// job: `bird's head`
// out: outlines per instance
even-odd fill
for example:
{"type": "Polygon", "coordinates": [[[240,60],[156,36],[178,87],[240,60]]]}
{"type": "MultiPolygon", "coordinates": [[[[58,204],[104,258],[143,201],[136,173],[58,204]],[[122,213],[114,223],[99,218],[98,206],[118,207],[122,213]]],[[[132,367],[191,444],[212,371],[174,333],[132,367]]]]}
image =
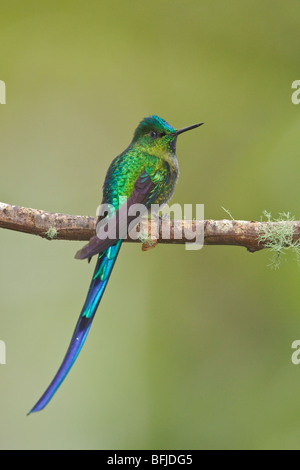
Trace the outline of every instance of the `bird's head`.
{"type": "Polygon", "coordinates": [[[131,146],[139,147],[144,151],[159,158],[163,158],[176,153],[176,146],[177,136],[182,133],[200,126],[204,123],[201,123],[177,130],[171,126],[163,119],[157,116],[153,115],[152,116],[144,118],[140,123],[135,131],[131,146]]]}

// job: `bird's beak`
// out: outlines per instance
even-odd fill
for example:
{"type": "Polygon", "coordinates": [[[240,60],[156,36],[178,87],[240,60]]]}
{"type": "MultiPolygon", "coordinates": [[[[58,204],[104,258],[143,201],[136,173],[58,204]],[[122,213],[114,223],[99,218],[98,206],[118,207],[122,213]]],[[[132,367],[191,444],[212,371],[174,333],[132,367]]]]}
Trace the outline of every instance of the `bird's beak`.
{"type": "Polygon", "coordinates": [[[180,129],[176,131],[176,136],[184,132],[191,130],[200,126],[204,124],[205,123],[200,123],[193,125],[180,129]]]}

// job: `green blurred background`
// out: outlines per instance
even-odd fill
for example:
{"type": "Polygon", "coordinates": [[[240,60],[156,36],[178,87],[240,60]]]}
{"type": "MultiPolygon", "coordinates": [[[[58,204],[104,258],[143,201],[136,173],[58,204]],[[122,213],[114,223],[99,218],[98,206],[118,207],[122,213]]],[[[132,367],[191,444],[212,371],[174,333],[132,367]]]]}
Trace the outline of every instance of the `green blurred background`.
{"type": "MultiPolygon", "coordinates": [[[[1,270],[0,339],[6,342],[8,364],[0,366],[0,449],[42,449],[164,449],[267,448],[300,449],[300,368],[291,363],[291,343],[300,337],[300,270],[293,256],[288,254],[278,271],[269,268],[270,252],[248,254],[244,248],[206,247],[200,251],[186,251],[183,246],[162,246],[143,254],[138,244],[124,245],[86,344],[71,374],[44,412],[25,417],[53,377],[66,350],[89,285],[93,266],[74,260],[74,254],[84,243],[57,241],[52,243],[32,236],[0,230],[1,270]]],[[[0,107],[0,201],[57,212],[94,215],[101,198],[101,187],[110,161],[127,146],[139,121],[148,114],[159,114],[177,128],[205,120],[205,126],[180,138],[177,151],[181,173],[172,203],[205,203],[205,218],[228,218],[222,207],[229,209],[235,219],[260,220],[264,208],[276,215],[288,210],[299,220],[299,150],[300,106],[291,104],[292,82],[300,79],[299,22],[299,1],[275,2],[271,0],[224,1],[178,0],[31,1],[0,0],[0,79],[7,83],[7,104],[0,107]]]]}

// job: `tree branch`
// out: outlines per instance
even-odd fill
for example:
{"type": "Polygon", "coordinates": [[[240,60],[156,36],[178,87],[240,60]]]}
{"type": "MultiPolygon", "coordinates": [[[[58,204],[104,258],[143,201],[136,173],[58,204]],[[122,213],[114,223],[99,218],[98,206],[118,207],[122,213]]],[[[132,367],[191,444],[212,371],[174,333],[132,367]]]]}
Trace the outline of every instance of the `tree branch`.
{"type": "MultiPolygon", "coordinates": [[[[68,240],[87,241],[95,234],[96,224],[96,217],[81,216],[47,212],[40,210],[0,203],[0,228],[12,230],[35,235],[51,240],[68,240]]],[[[270,246],[267,236],[261,237],[262,233],[271,233],[270,230],[277,231],[287,226],[292,232],[291,242],[287,242],[287,246],[300,240],[300,221],[257,222],[253,221],[229,220],[204,220],[204,245],[221,245],[242,246],[253,252],[270,246]]],[[[191,235],[196,231],[196,221],[188,220],[168,220],[164,219],[159,221],[159,230],[157,234],[158,242],[172,244],[181,244],[193,242],[191,235]],[[162,222],[165,228],[170,229],[170,239],[163,239],[162,222]],[[173,235],[182,230],[182,238],[178,239],[173,235]]],[[[151,220],[141,220],[140,229],[143,234],[150,228],[151,220]]],[[[125,242],[135,242],[140,240],[131,239],[129,235],[125,242]]]]}

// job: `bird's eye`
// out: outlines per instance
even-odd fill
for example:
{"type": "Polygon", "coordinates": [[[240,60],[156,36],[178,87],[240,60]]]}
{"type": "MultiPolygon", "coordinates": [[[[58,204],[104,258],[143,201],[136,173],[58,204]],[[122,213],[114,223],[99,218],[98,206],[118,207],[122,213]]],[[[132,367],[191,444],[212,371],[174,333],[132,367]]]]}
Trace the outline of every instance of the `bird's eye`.
{"type": "Polygon", "coordinates": [[[156,138],[158,137],[158,133],[155,131],[151,131],[150,136],[155,139],[156,138]]]}

